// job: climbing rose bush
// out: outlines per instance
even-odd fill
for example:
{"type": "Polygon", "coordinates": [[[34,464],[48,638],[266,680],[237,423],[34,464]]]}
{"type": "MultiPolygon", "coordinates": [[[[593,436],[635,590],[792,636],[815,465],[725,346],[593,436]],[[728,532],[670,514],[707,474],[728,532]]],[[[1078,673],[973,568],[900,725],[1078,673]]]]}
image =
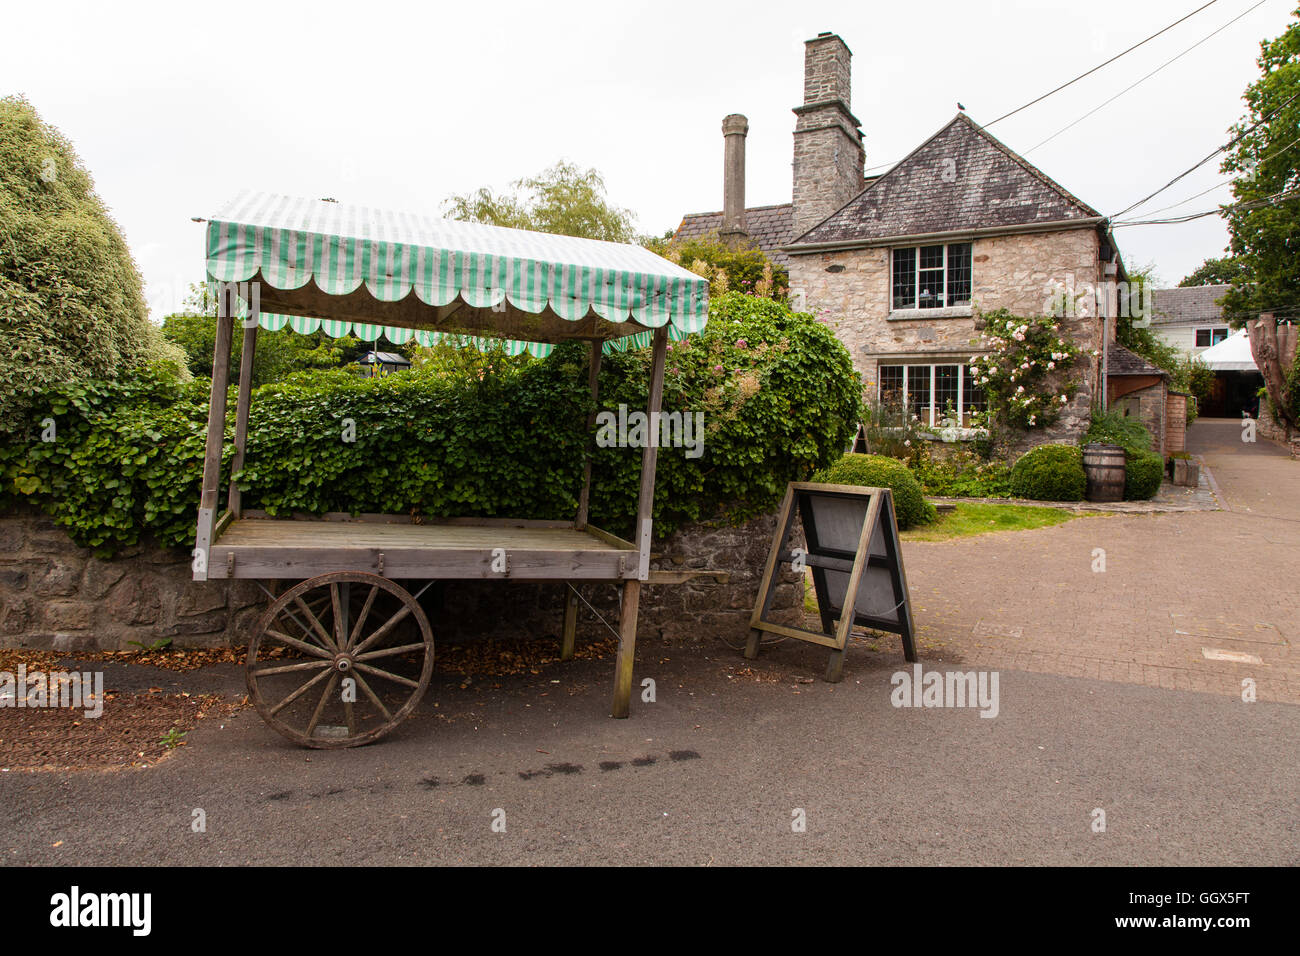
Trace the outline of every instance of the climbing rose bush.
{"type": "Polygon", "coordinates": [[[981,344],[992,351],[987,355],[971,357],[971,372],[988,397],[990,415],[1008,426],[1024,429],[1045,427],[1054,423],[1079,387],[1079,379],[1069,375],[1083,353],[1079,347],[1060,335],[1059,320],[1049,316],[1021,317],[1002,309],[982,314],[981,344]]]}

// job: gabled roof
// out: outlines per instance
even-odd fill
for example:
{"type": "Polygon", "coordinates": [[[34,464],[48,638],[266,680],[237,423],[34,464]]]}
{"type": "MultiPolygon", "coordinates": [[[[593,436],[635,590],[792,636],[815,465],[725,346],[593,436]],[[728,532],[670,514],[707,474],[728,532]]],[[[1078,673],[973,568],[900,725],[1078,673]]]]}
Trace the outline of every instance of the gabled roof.
{"type": "Polygon", "coordinates": [[[1152,325],[1164,325],[1190,323],[1220,323],[1224,321],[1221,306],[1216,303],[1230,290],[1231,285],[1208,285],[1155,290],[1152,299],[1152,325]]]}
{"type": "MultiPolygon", "coordinates": [[[[775,263],[787,267],[790,257],[778,250],[793,239],[793,204],[785,204],[746,208],[746,231],[757,247],[775,263]]],[[[700,238],[719,231],[722,225],[723,213],[719,211],[706,213],[686,214],[674,235],[674,239],[681,240],[700,238]]]]}
{"type": "Polygon", "coordinates": [[[1010,229],[1071,220],[1100,220],[1102,214],[1078,199],[974,123],[964,112],[959,115],[837,212],[795,240],[795,245],[834,242],[850,243],[969,230],[1010,229]]]}
{"type": "Polygon", "coordinates": [[[1160,376],[1167,379],[1171,378],[1170,373],[1152,364],[1140,355],[1117,343],[1111,343],[1108,348],[1107,372],[1108,376],[1160,376]]]}

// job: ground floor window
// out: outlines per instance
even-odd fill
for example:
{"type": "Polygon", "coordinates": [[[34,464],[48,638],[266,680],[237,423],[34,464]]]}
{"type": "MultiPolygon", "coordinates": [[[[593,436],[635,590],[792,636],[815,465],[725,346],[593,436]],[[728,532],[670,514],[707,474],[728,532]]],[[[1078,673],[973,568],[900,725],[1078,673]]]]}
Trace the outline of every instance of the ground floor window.
{"type": "Polygon", "coordinates": [[[899,364],[878,366],[878,401],[885,406],[906,409],[924,425],[934,427],[941,425],[950,407],[961,427],[974,427],[973,414],[987,410],[987,398],[971,374],[969,366],[957,364],[899,364]]]}

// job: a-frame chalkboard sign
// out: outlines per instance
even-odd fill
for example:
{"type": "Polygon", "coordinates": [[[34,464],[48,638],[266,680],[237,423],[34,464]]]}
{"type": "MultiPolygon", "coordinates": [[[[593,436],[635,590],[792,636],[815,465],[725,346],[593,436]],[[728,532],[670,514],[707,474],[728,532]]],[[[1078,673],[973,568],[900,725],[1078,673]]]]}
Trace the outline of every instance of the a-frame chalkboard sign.
{"type": "Polygon", "coordinates": [[[853,624],[901,635],[906,659],[915,663],[914,627],[890,489],[843,485],[791,482],[779,510],[776,532],[762,577],[745,656],[754,660],[764,632],[818,644],[832,649],[825,680],[839,682],[849,634],[853,624]],[[786,564],[796,571],[811,568],[822,627],[820,632],[775,623],[768,620],[776,585],[777,567],[786,564]],[[786,547],[797,514],[803,526],[806,548],[794,550],[786,547]]]}

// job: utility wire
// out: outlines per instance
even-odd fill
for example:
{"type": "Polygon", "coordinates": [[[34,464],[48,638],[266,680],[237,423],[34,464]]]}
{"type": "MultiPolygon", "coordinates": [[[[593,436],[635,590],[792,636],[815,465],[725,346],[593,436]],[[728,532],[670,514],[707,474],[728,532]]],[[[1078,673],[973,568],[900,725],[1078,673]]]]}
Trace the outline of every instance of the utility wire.
{"type": "Polygon", "coordinates": [[[1259,0],[1255,4],[1202,39],[1105,101],[1090,111],[1048,137],[1026,151],[1026,156],[1075,126],[1161,71],[1251,12],[1264,4],[1268,0],[1259,0]]]}
{"type": "Polygon", "coordinates": [[[1183,223],[1210,216],[1219,215],[1236,210],[1246,210],[1278,205],[1279,203],[1300,197],[1300,186],[1256,200],[1245,201],[1209,210],[1178,217],[1171,217],[1162,219],[1132,220],[1124,222],[1112,223],[1112,228],[1118,228],[1142,225],[1154,225],[1183,223]]]}
{"type": "Polygon", "coordinates": [[[1288,106],[1300,96],[1299,91],[1284,102],[1261,116],[1259,120],[1228,142],[1215,150],[1191,167],[1176,176],[1163,186],[1122,210],[1108,218],[1115,219],[1144,204],[1220,154],[1225,152],[1268,120],[1275,114],[1288,106]]]}
{"type": "MultiPolygon", "coordinates": [[[[1036,104],[1123,57],[1214,4],[1218,0],[1211,0],[1134,45],[1056,88],[979,127],[985,129],[1036,104]]],[[[863,172],[869,172],[894,166],[900,160],[896,160],[869,167],[863,172]]]]}
{"type": "MultiPolygon", "coordinates": [[[[1163,207],[1149,212],[1143,215],[1153,216],[1161,212],[1176,208],[1217,189],[1238,181],[1234,178],[1225,180],[1169,206],[1163,207]]],[[[1300,137],[1296,140],[1256,161],[1256,166],[1277,156],[1300,143],[1300,137]]],[[[1128,209],[1132,209],[1142,203],[1138,203],[1128,209]]]]}
{"type": "Polygon", "coordinates": [[[985,124],[982,128],[987,128],[1055,94],[1103,68],[1142,46],[1217,2],[1217,0],[1211,0],[1193,11],[1129,48],[1056,88],[1019,107],[985,124]]]}

